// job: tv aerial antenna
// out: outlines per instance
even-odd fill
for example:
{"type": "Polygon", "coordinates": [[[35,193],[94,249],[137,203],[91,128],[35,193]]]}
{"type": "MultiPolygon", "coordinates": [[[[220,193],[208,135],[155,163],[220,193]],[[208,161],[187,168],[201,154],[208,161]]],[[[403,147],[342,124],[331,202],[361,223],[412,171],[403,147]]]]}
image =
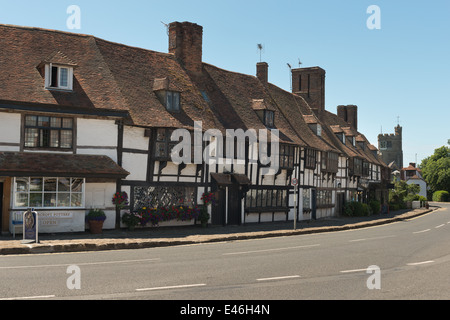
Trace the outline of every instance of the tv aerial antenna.
{"type": "Polygon", "coordinates": [[[257,49],[259,50],[260,58],[260,62],[262,62],[262,53],[264,50],[264,45],[262,44],[257,44],[257,49]]]}
{"type": "Polygon", "coordinates": [[[162,21],[159,21],[165,26],[166,30],[168,36],[169,34],[169,24],[167,24],[162,21]]]}

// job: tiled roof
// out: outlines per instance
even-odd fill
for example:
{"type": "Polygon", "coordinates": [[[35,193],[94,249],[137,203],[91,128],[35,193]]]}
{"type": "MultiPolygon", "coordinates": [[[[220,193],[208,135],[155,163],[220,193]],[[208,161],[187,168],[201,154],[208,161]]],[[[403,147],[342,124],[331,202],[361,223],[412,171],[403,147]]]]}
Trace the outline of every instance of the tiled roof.
{"type": "Polygon", "coordinates": [[[33,176],[56,177],[74,177],[85,178],[89,177],[115,179],[120,178],[124,178],[130,174],[116,164],[112,159],[106,156],[98,155],[79,155],[57,154],[35,153],[7,152],[0,152],[0,175],[9,176],[33,176]]]}
{"type": "MultiPolygon", "coordinates": [[[[215,128],[223,132],[227,129],[267,129],[258,114],[259,110],[275,110],[275,128],[279,130],[281,142],[311,147],[318,150],[338,152],[352,157],[358,156],[379,164],[371,150],[345,145],[334,134],[341,130],[348,136],[360,136],[358,132],[350,128],[348,124],[337,116],[326,111],[315,114],[306,101],[301,97],[286,91],[272,84],[260,81],[257,77],[224,70],[206,63],[202,63],[202,72],[189,75],[173,55],[114,43],[91,36],[43,29],[0,25],[0,99],[6,106],[8,101],[14,106],[24,102],[29,110],[33,105],[57,110],[62,107],[83,112],[87,110],[112,110],[127,113],[126,124],[149,127],[193,128],[194,121],[202,121],[204,130],[215,128]],[[72,92],[45,90],[42,63],[51,63],[74,66],[74,87],[72,92]],[[168,90],[180,92],[181,112],[168,112],[158,97],[159,90],[168,90]],[[323,136],[318,136],[308,127],[309,123],[321,123],[323,136]]],[[[368,143],[362,135],[360,140],[368,143]]]]}

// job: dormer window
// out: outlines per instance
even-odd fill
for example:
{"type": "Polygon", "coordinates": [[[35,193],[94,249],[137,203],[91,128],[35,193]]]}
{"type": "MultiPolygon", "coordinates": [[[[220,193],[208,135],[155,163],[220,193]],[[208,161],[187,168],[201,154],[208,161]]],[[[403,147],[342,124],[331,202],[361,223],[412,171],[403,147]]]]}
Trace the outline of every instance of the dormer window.
{"type": "Polygon", "coordinates": [[[180,94],[179,92],[171,91],[166,91],[166,97],[165,102],[167,111],[172,112],[179,112],[180,110],[180,94]]]}
{"type": "Polygon", "coordinates": [[[47,89],[51,89],[72,90],[73,88],[73,68],[65,66],[59,66],[50,64],[45,66],[46,86],[47,89]]]}
{"type": "Polygon", "coordinates": [[[315,124],[309,124],[310,129],[318,136],[321,137],[322,129],[321,125],[317,123],[313,123],[315,124]]]}
{"type": "Polygon", "coordinates": [[[172,112],[180,112],[181,108],[180,98],[181,94],[180,92],[172,89],[174,87],[170,85],[169,78],[160,78],[154,79],[153,86],[153,90],[162,104],[164,105],[167,111],[172,112]]]}
{"type": "Polygon", "coordinates": [[[69,91],[73,90],[73,84],[74,70],[77,66],[77,64],[60,51],[55,51],[45,59],[39,64],[37,68],[44,74],[45,78],[45,88],[51,90],[64,90],[69,91]]]}
{"type": "Polygon", "coordinates": [[[269,110],[265,110],[264,113],[264,122],[265,126],[270,127],[268,128],[273,128],[274,126],[274,111],[269,110]]]}

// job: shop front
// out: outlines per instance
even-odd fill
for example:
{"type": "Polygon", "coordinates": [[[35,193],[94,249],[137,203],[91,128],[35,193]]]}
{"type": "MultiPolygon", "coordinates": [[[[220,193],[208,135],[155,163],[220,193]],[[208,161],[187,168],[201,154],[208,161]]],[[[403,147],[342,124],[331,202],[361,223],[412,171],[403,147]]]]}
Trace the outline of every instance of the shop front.
{"type": "Polygon", "coordinates": [[[95,155],[49,154],[37,153],[0,152],[0,182],[3,202],[1,208],[1,232],[12,232],[14,227],[17,234],[21,232],[20,227],[13,224],[13,220],[20,219],[21,214],[31,208],[39,213],[39,233],[85,232],[85,215],[90,208],[103,209],[107,214],[112,229],[115,225],[115,208],[110,201],[117,187],[117,181],[126,177],[129,174],[108,157],[95,155]]]}

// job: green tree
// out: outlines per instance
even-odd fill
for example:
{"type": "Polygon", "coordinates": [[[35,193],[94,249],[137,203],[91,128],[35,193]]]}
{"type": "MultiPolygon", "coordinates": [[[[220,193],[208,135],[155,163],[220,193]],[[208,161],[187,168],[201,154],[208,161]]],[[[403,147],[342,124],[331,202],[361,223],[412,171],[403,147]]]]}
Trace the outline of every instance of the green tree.
{"type": "Polygon", "coordinates": [[[433,155],[423,160],[420,166],[422,171],[424,180],[426,181],[432,193],[439,190],[442,190],[450,192],[450,148],[445,146],[436,149],[433,155]]]}

